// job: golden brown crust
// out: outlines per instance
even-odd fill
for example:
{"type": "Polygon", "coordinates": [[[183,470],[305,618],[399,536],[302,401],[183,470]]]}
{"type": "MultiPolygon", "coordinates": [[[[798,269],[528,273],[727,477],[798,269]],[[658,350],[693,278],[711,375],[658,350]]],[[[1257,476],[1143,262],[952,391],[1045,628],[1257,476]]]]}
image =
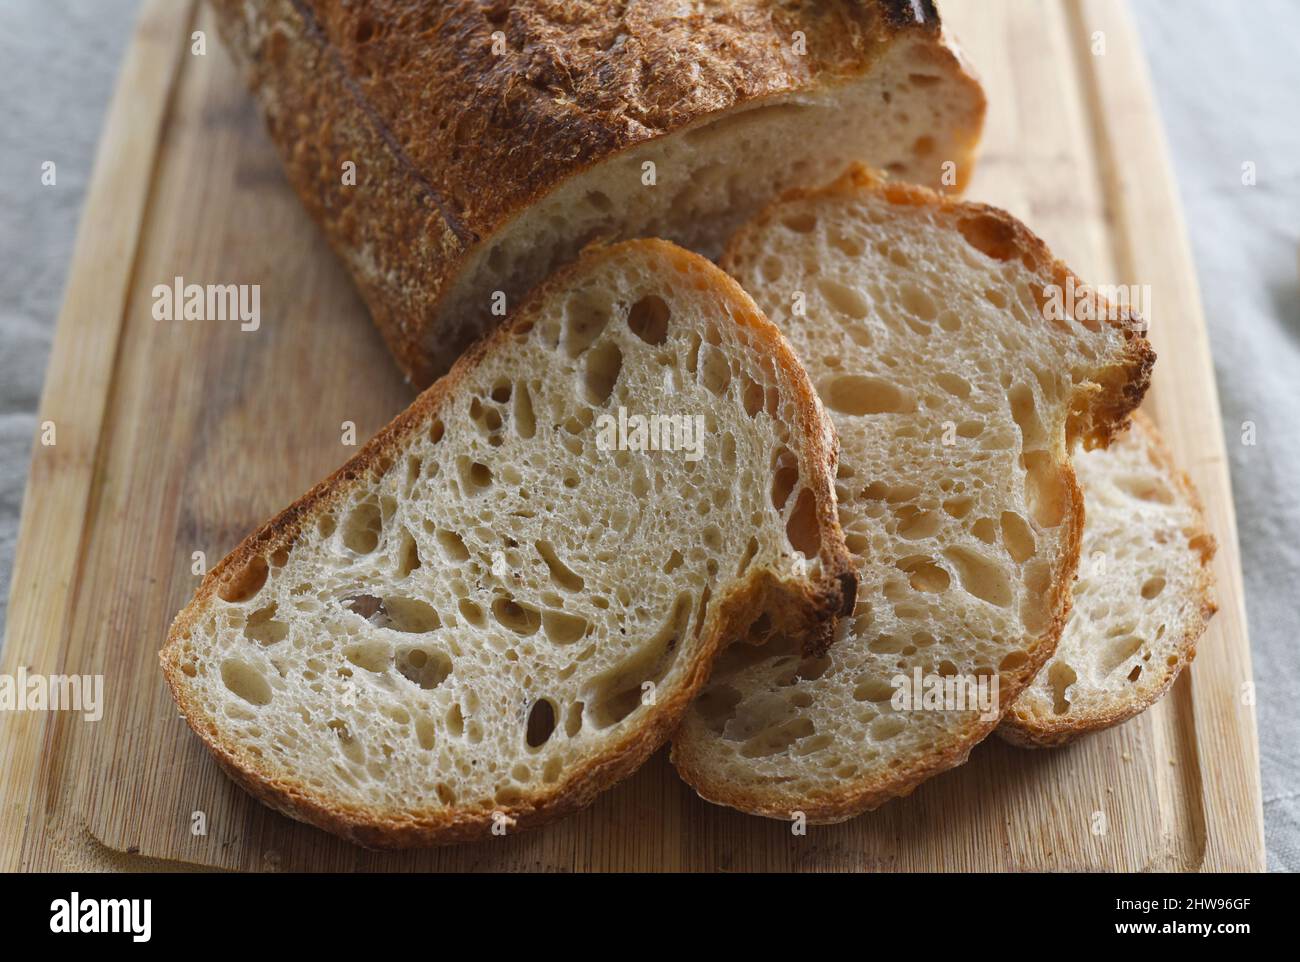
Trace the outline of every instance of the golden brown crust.
{"type": "Polygon", "coordinates": [[[1213,559],[1218,545],[1206,528],[1203,504],[1190,478],[1176,463],[1166,441],[1150,418],[1138,410],[1132,415],[1133,430],[1142,432],[1150,454],[1164,477],[1179,490],[1182,500],[1193,508],[1197,521],[1197,533],[1190,538],[1198,547],[1199,565],[1194,592],[1199,601],[1195,614],[1185,625],[1176,645],[1178,656],[1173,666],[1164,661],[1153,667],[1160,670],[1157,684],[1146,684],[1122,704],[1116,703],[1111,709],[1058,716],[1025,715],[1013,710],[1005,715],[997,731],[1005,741],[1023,748],[1058,747],[1069,743],[1084,735],[1103,730],[1125,722],[1144,712],[1167,692],[1179,675],[1195,658],[1197,644],[1218,608],[1214,595],[1213,559]]]}
{"type": "Polygon", "coordinates": [[[229,775],[251,794],[278,811],[371,848],[394,848],[449,843],[488,836],[496,812],[512,820],[510,832],[544,822],[588,805],[598,793],[633,771],[669,737],[706,679],[714,657],[724,642],[743,634],[755,617],[765,609],[775,621],[809,633],[809,649],[820,650],[830,638],[830,621],[853,602],[848,593],[856,588],[854,568],[837,521],[833,484],[838,444],[813,388],[787,342],[734,281],[705,260],[664,241],[644,240],[588,249],[583,258],[539,287],[510,322],[474,345],[450,371],[379,432],[342,467],[248,537],[207,574],[190,603],[176,617],[160,656],[163,672],[180,711],[229,775]],[[341,803],[293,779],[277,775],[262,762],[225,737],[217,721],[206,714],[191,694],[180,659],[180,647],[218,591],[236,591],[248,569],[289,548],[306,525],[347,497],[354,485],[383,473],[401,451],[404,439],[425,427],[455,393],[459,384],[486,356],[532,325],[536,310],[574,275],[595,261],[636,253],[657,261],[662,271],[702,276],[736,317],[771,354],[795,394],[801,430],[809,443],[800,454],[803,481],[815,497],[821,539],[820,570],[815,581],[777,586],[769,577],[755,573],[716,599],[689,677],[679,690],[654,706],[640,726],[628,732],[621,742],[562,782],[514,804],[494,809],[392,813],[341,803]]]}
{"type": "MultiPolygon", "coordinates": [[[[522,211],[573,175],[638,144],[684,129],[736,107],[791,93],[833,86],[866,74],[899,37],[919,38],[918,50],[948,62],[968,86],[980,89],[942,37],[933,4],[896,0],[772,3],[767,0],[714,0],[684,16],[655,4],[615,4],[597,0],[373,0],[351,4],[314,0],[211,0],[223,36],[246,72],[298,193],[352,272],[399,365],[418,383],[427,384],[478,334],[479,319],[438,317],[439,306],[470,253],[522,211]],[[357,164],[355,185],[343,184],[342,163],[357,164]],[[806,54],[790,51],[796,31],[805,34],[806,54]],[[438,356],[431,355],[429,330],[437,330],[438,356]]],[[[970,164],[960,163],[957,172],[964,182],[970,164]]]]}
{"type": "MultiPolygon", "coordinates": [[[[761,794],[729,782],[695,754],[690,740],[674,737],[670,758],[680,775],[706,800],[767,817],[788,818],[797,808],[813,823],[835,823],[876,808],[893,798],[906,796],[927,779],[965,762],[973,747],[998,728],[997,718],[954,734],[923,757],[888,770],[885,774],[844,784],[833,796],[785,796],[770,786],[761,794]]],[[[882,174],[857,165],[827,187],[787,191],[769,210],[791,199],[875,191],[893,204],[934,207],[960,217],[960,228],[969,242],[994,257],[1020,257],[1027,267],[1063,287],[1073,274],[1032,231],[1008,213],[992,206],[951,199],[916,185],[889,182],[882,174]]],[[[1106,322],[1123,332],[1129,350],[1123,364],[1104,374],[1100,389],[1079,398],[1067,421],[1067,445],[1079,441],[1088,446],[1106,446],[1123,431],[1148,388],[1155,358],[1138,316],[1126,311],[1120,319],[1106,322]]],[[[1070,588],[1078,568],[1084,525],[1084,501],[1069,457],[1060,468],[1069,490],[1069,511],[1065,522],[1065,565],[1057,576],[1051,623],[1038,637],[1027,660],[1015,669],[1003,669],[999,675],[999,709],[1004,715],[1054,653],[1067,621],[1072,601],[1070,588]]],[[[725,269],[731,261],[743,227],[720,262],[725,269]]],[[[1104,300],[1099,315],[1109,317],[1104,300]]],[[[1076,290],[1084,285],[1075,277],[1076,290]]],[[[753,222],[763,222],[766,212],[753,222]]]]}

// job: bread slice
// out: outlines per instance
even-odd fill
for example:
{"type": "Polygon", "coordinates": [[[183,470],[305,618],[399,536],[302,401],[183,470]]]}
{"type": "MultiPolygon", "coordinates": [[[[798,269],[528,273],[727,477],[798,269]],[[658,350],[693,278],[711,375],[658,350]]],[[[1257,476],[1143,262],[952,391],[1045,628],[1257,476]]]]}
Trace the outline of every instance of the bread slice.
{"type": "Polygon", "coordinates": [[[1195,656],[1196,643],[1216,610],[1211,563],[1217,544],[1206,528],[1200,501],[1187,475],[1177,468],[1155,425],[1139,412],[1134,416],[1133,427],[1107,450],[1081,454],[1074,461],[1087,509],[1079,576],[1073,587],[1073,607],[1055,653],[1004,718],[997,732],[1006,740],[1027,748],[1062,745],[1084,734],[1108,728],[1140,714],[1163,695],[1195,656]]]}
{"type": "Polygon", "coordinates": [[[504,292],[510,304],[594,238],[663,237],[715,257],[731,232],[786,187],[829,180],[855,159],[886,169],[900,179],[959,190],[969,175],[986,104],[980,86],[942,32],[932,0],[776,4],[766,0],[722,0],[693,6],[554,0],[489,4],[480,0],[370,0],[345,4],[311,0],[212,0],[221,32],[247,76],[297,191],[351,271],[399,364],[417,383],[428,383],[495,319],[490,313],[494,292],[504,292]]]}
{"type": "Polygon", "coordinates": [[[744,632],[756,618],[824,649],[833,616],[853,601],[853,569],[834,515],[834,436],[809,382],[783,338],[732,280],[704,259],[658,240],[597,249],[538,291],[510,324],[479,345],[338,471],[249,537],[213,570],[175,621],[160,659],[174,697],[189,723],[238,783],[276,809],[370,847],[399,847],[487,836],[494,824],[513,832],[583,805],[640,764],[667,737],[702,684],[721,641],[744,632]],[[653,445],[635,418],[661,417],[653,445]]]}
{"type": "Polygon", "coordinates": [[[1064,291],[1072,275],[1026,227],[996,208],[946,200],[922,188],[888,184],[859,169],[824,190],[792,193],[739,232],[722,262],[790,338],[831,414],[842,443],[837,485],[841,525],[859,568],[857,609],[826,656],[803,660],[791,645],[735,646],[720,659],[709,685],[675,737],[672,758],[682,776],[706,799],[774,818],[802,811],[810,821],[838,821],[909,792],[922,780],[962,762],[1054,651],[1066,616],[1082,533],[1083,505],[1068,455],[1075,442],[1104,446],[1123,426],[1147,387],[1154,356],[1132,317],[1089,321],[1077,314],[1054,321],[1044,307],[1053,284],[1064,291]],[[925,695],[932,678],[999,686],[985,711],[952,701],[912,707],[893,698],[920,671],[925,695]]]}

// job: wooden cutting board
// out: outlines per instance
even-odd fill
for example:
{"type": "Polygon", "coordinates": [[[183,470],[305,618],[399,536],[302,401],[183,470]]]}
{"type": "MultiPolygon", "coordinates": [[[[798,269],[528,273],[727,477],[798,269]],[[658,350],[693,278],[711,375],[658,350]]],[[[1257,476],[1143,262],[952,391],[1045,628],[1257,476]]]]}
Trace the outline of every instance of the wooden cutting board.
{"type": "Polygon", "coordinates": [[[105,129],[50,363],[39,420],[55,424],[55,445],[35,444],[0,670],[103,674],[106,708],[95,724],[68,713],[0,714],[0,869],[179,868],[185,863],[247,869],[747,870],[806,869],[1257,870],[1264,864],[1257,742],[1236,532],[1210,354],[1188,247],[1141,51],[1120,0],[947,0],[946,21],[983,75],[990,101],[986,141],[970,197],[1002,205],[1028,222],[1079,274],[1097,283],[1151,285],[1151,337],[1160,357],[1146,410],[1157,420],[1204,497],[1220,548],[1216,563],[1220,607],[1193,667],[1157,707],[1129,724],[1060,751],[1021,752],[990,739],[965,766],[868,816],[795,836],[787,824],[744,816],[700,801],[677,780],[662,753],[585,812],[539,831],[463,847],[397,855],[371,854],[272,813],[232,786],[189,732],[164,690],[155,657],[169,622],[195,588],[193,552],[213,563],[253,527],[345,460],[344,421],[364,440],[411,399],[343,272],[295,201],[250,100],[215,36],[207,10],[179,0],[147,0],[105,129]],[[262,327],[245,333],[233,322],[159,322],[152,319],[152,287],[179,276],[196,283],[261,284],[262,327]],[[190,52],[193,30],[207,32],[206,55],[190,52]],[[207,835],[190,832],[195,812],[206,816],[207,835]]]}

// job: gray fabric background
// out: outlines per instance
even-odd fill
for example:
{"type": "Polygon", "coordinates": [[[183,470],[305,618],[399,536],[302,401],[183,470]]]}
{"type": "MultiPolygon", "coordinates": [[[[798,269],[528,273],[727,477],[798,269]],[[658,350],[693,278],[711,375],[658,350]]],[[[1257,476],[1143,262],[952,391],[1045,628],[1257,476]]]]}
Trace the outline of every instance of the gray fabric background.
{"type": "MultiPolygon", "coordinates": [[[[1269,869],[1300,870],[1300,656],[1300,496],[1294,488],[1300,469],[1300,172],[1300,62],[1293,39],[1300,34],[1300,4],[1294,0],[1133,0],[1174,159],[1211,334],[1236,500],[1258,700],[1269,869]],[[1245,160],[1256,163],[1258,185],[1243,187],[1240,168],[1245,160]],[[1257,445],[1241,444],[1241,424],[1255,422],[1257,445]]],[[[0,405],[0,626],[7,606],[10,572],[40,389],[98,136],[138,0],[5,0],[0,6],[0,64],[4,65],[0,134],[0,405]],[[58,187],[40,186],[40,164],[49,158],[58,164],[58,187]]]]}

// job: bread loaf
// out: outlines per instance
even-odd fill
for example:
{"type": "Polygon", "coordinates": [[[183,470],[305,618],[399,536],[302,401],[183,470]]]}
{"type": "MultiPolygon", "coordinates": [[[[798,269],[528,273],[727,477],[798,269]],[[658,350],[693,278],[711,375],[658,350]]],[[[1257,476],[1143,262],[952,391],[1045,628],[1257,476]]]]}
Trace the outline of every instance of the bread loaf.
{"type": "Polygon", "coordinates": [[[510,323],[481,343],[338,471],[242,543],[206,577],[192,602],[178,615],[161,656],[166,679],[189,724],[240,784],[280,811],[374,848],[430,844],[511,832],[577,808],[636,767],[667,738],[705,679],[719,644],[760,624],[824,650],[834,616],[852,605],[855,581],[833,508],[834,436],[810,384],[784,340],[737,285],[711,263],[662,241],[638,241],[596,250],[536,291],[510,323]],[[634,418],[653,418],[673,429],[636,432],[634,418]]]}
{"type": "Polygon", "coordinates": [[[947,200],[921,188],[890,184],[857,170],[824,190],[792,193],[737,233],[722,262],[789,337],[829,410],[842,442],[837,487],[841,523],[861,582],[855,611],[825,657],[804,658],[793,644],[729,648],[674,739],[673,760],[679,772],[705,799],[781,819],[800,811],[811,821],[838,821],[909,792],[922,780],[962,762],[1055,650],[1067,612],[1085,517],[1069,454],[1075,444],[1104,445],[1122,429],[1146,390],[1154,357],[1134,318],[1099,301],[1089,317],[1082,296],[1071,311],[1054,317],[1049,294],[1073,284],[1073,276],[1027,228],[999,209],[947,200]],[[929,700],[951,678],[952,698],[929,700]]]}
{"type": "Polygon", "coordinates": [[[211,0],[222,34],[248,78],[295,188],[351,272],[401,368],[418,383],[428,383],[523,293],[592,240],[660,236],[714,257],[730,232],[786,186],[829,179],[856,158],[918,183],[959,188],[968,177],[985,107],[982,91],[941,31],[932,0],[773,3],[769,0],[720,0],[683,4],[622,4],[593,0],[356,0],[211,0]]]}
{"type": "Polygon", "coordinates": [[[1107,450],[1082,454],[1074,460],[1087,508],[1080,571],[1073,588],[1073,607],[1056,652],[1004,718],[997,732],[1006,740],[1027,747],[1055,746],[1135,717],[1161,697],[1195,656],[1196,643],[1215,611],[1211,563],[1217,544],[1206,528],[1199,500],[1187,476],[1177,468],[1155,425],[1140,412],[1133,418],[1133,427],[1107,450]]]}

